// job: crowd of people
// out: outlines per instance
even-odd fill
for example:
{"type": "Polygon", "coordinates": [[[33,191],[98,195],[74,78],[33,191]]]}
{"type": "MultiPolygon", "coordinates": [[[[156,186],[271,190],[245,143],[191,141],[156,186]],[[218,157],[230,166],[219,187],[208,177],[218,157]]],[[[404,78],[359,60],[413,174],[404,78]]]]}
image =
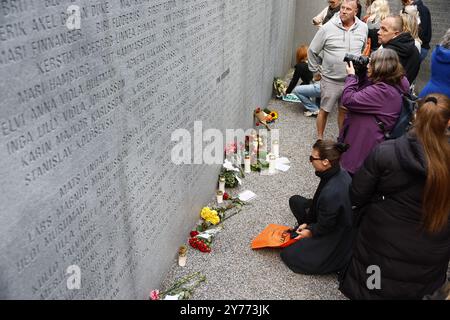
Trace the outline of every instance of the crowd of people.
{"type": "Polygon", "coordinates": [[[311,21],[319,28],[310,45],[302,45],[298,50],[294,76],[287,91],[297,96],[305,108],[305,116],[317,116],[317,141],[313,146],[309,160],[320,181],[313,199],[307,199],[299,195],[292,196],[289,203],[297,223],[294,229],[301,240],[283,250],[280,257],[292,271],[299,273],[310,274],[338,273],[341,292],[351,299],[425,299],[429,297],[450,298],[439,293],[450,291],[447,276],[450,259],[450,30],[449,28],[431,55],[431,78],[419,94],[411,128],[397,139],[387,139],[386,132],[393,130],[404,108],[405,97],[415,97],[415,82],[421,66],[429,51],[432,31],[430,12],[421,0],[401,0],[403,8],[399,14],[392,14],[387,0],[367,0],[365,16],[361,18],[361,6],[358,0],[329,0],[329,5],[311,21]],[[337,141],[323,140],[328,116],[337,107],[339,135],[337,141]],[[369,285],[371,274],[370,270],[379,270],[378,279],[373,286],[369,285]]]}

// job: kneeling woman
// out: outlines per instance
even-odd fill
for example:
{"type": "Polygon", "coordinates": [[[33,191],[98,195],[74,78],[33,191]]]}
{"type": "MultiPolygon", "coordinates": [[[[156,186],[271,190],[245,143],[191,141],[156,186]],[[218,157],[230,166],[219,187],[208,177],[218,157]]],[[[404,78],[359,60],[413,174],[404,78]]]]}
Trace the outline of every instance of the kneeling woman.
{"type": "Polygon", "coordinates": [[[281,254],[281,258],[293,272],[306,274],[325,274],[340,271],[350,259],[352,242],[351,232],[352,226],[352,212],[349,191],[351,179],[348,173],[340,167],[339,162],[342,154],[347,150],[349,146],[329,141],[319,140],[313,147],[310,161],[321,181],[312,201],[299,196],[293,196],[290,200],[290,207],[298,222],[297,232],[301,240],[284,249],[281,254]]]}

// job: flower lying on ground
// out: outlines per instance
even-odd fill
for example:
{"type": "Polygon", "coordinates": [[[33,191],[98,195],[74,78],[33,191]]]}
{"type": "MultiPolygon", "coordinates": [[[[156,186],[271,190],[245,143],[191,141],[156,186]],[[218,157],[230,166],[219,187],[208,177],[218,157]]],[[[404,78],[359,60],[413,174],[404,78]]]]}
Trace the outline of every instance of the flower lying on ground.
{"type": "Polygon", "coordinates": [[[189,239],[189,244],[190,244],[192,248],[197,249],[202,252],[205,253],[210,253],[211,251],[211,246],[210,248],[211,243],[208,243],[206,240],[202,239],[201,239],[197,236],[196,236],[189,239]]]}
{"type": "Polygon", "coordinates": [[[150,300],[159,300],[160,298],[160,294],[159,290],[153,290],[152,292],[151,290],[150,296],[150,300]]]}
{"type": "Polygon", "coordinates": [[[240,184],[239,179],[245,177],[244,173],[241,167],[241,158],[236,154],[233,155],[235,156],[229,157],[234,161],[232,162],[231,162],[227,159],[225,159],[220,175],[221,177],[225,178],[225,187],[228,188],[234,188],[238,186],[240,184]]]}
{"type": "Polygon", "coordinates": [[[267,121],[267,123],[272,123],[276,121],[274,120],[277,120],[279,116],[278,112],[274,110],[270,110],[266,108],[265,110],[264,108],[264,112],[268,114],[270,117],[267,121]]]}
{"type": "Polygon", "coordinates": [[[220,224],[220,218],[217,211],[215,210],[213,210],[208,207],[204,207],[201,212],[201,216],[205,221],[209,222],[214,225],[217,225],[219,222],[220,224]]]}
{"type": "Polygon", "coordinates": [[[274,111],[273,110],[270,114],[272,117],[273,121],[277,120],[278,118],[278,112],[274,111]]]}
{"type": "Polygon", "coordinates": [[[199,233],[198,231],[191,231],[190,233],[190,237],[195,237],[200,234],[199,233]]]}
{"type": "Polygon", "coordinates": [[[242,207],[247,204],[238,198],[234,198],[225,192],[225,200],[229,203],[225,206],[215,208],[205,207],[201,210],[202,221],[197,225],[196,230],[190,231],[189,245],[193,248],[205,253],[211,253],[211,246],[215,236],[222,229],[221,225],[217,226],[220,223],[222,223],[226,220],[239,213],[242,209],[242,207]],[[225,213],[232,209],[237,209],[237,210],[228,215],[225,213]]]}
{"type": "Polygon", "coordinates": [[[287,89],[287,85],[284,81],[277,77],[275,77],[273,81],[273,85],[277,98],[280,98],[286,93],[287,89]]]}
{"type": "Polygon", "coordinates": [[[192,295],[194,291],[201,283],[206,281],[206,277],[198,272],[196,272],[180,279],[173,284],[170,288],[163,292],[161,292],[158,290],[152,290],[150,294],[150,300],[188,300],[192,295]]]}

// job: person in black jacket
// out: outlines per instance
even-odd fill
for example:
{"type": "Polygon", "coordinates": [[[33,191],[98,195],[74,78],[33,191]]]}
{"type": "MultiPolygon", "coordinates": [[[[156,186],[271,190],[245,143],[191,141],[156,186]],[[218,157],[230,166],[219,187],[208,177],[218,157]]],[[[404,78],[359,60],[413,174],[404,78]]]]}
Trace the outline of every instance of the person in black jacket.
{"type": "Polygon", "coordinates": [[[354,176],[351,188],[352,204],[358,208],[355,220],[360,221],[351,261],[340,284],[340,290],[350,299],[421,299],[427,295],[431,295],[445,284],[450,257],[450,148],[448,130],[450,126],[450,99],[443,95],[433,94],[425,97],[425,102],[418,110],[413,130],[397,140],[387,141],[379,145],[367,159],[363,167],[354,176]]]}
{"type": "Polygon", "coordinates": [[[403,7],[410,5],[415,5],[419,14],[420,21],[419,30],[419,37],[422,42],[421,48],[420,59],[421,63],[426,57],[430,48],[430,43],[432,36],[432,32],[431,15],[429,10],[424,4],[422,0],[402,0],[403,7]]]}
{"type": "Polygon", "coordinates": [[[417,77],[420,67],[420,55],[415,45],[415,41],[409,32],[403,32],[403,21],[400,15],[395,16],[390,16],[382,20],[378,33],[379,39],[379,43],[385,48],[393,49],[398,54],[400,61],[406,72],[406,76],[411,85],[417,77]]]}
{"type": "Polygon", "coordinates": [[[421,21],[419,29],[419,38],[421,39],[422,43],[420,58],[420,61],[423,61],[426,57],[430,48],[430,43],[432,36],[432,32],[431,15],[429,9],[424,5],[422,0],[416,0],[415,3],[418,9],[421,21]]]}
{"type": "Polygon", "coordinates": [[[308,49],[308,45],[302,45],[297,49],[296,56],[297,63],[295,67],[295,71],[292,79],[286,92],[286,94],[294,93],[303,105],[306,110],[303,114],[308,117],[317,116],[319,112],[318,104],[320,104],[320,82],[316,81],[313,81],[313,74],[309,69],[307,59],[308,49]],[[316,103],[312,102],[311,98],[316,98],[316,103]],[[301,84],[297,85],[300,79],[302,80],[301,84]]]}
{"type": "Polygon", "coordinates": [[[293,196],[289,201],[290,207],[297,220],[298,226],[294,228],[298,233],[301,240],[284,249],[281,254],[282,260],[293,272],[307,274],[325,274],[340,271],[348,262],[350,258],[352,239],[351,235],[352,221],[352,213],[348,189],[352,180],[347,172],[341,169],[339,162],[341,154],[348,150],[348,145],[341,144],[330,141],[319,140],[314,146],[310,158],[312,164],[321,180],[313,199],[309,200],[300,196],[293,196]]]}
{"type": "Polygon", "coordinates": [[[297,49],[296,56],[296,62],[294,74],[289,85],[287,91],[286,89],[286,94],[290,94],[297,85],[300,79],[302,80],[301,84],[304,85],[310,84],[313,78],[313,74],[308,67],[307,59],[308,45],[302,45],[297,49]]]}

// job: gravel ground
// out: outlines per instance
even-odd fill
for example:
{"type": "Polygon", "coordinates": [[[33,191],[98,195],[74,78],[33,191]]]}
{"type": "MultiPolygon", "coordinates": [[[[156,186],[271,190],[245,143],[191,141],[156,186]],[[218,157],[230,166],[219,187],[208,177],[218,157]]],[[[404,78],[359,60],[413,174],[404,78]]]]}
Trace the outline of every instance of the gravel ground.
{"type": "MultiPolygon", "coordinates": [[[[291,162],[291,169],[285,173],[280,172],[273,176],[265,176],[255,173],[247,175],[241,187],[230,192],[233,196],[246,188],[256,193],[257,197],[237,215],[224,222],[224,229],[215,237],[211,254],[205,254],[191,248],[187,252],[187,267],[180,268],[175,260],[162,285],[163,290],[167,288],[179,278],[194,272],[201,272],[208,280],[195,290],[192,300],[233,300],[238,299],[251,300],[312,300],[321,299],[336,300],[345,298],[338,290],[338,284],[336,275],[318,276],[311,276],[296,274],[289,270],[280,259],[280,250],[265,249],[256,251],[250,249],[251,240],[270,223],[294,226],[295,220],[289,209],[288,198],[297,193],[311,198],[319,182],[308,160],[311,147],[316,138],[315,118],[307,118],[303,116],[303,107],[299,104],[289,103],[278,100],[271,100],[268,108],[278,110],[281,118],[271,127],[280,129],[280,155],[288,157],[291,162]]],[[[325,136],[332,139],[337,138],[337,111],[330,115],[325,136]]]]}

